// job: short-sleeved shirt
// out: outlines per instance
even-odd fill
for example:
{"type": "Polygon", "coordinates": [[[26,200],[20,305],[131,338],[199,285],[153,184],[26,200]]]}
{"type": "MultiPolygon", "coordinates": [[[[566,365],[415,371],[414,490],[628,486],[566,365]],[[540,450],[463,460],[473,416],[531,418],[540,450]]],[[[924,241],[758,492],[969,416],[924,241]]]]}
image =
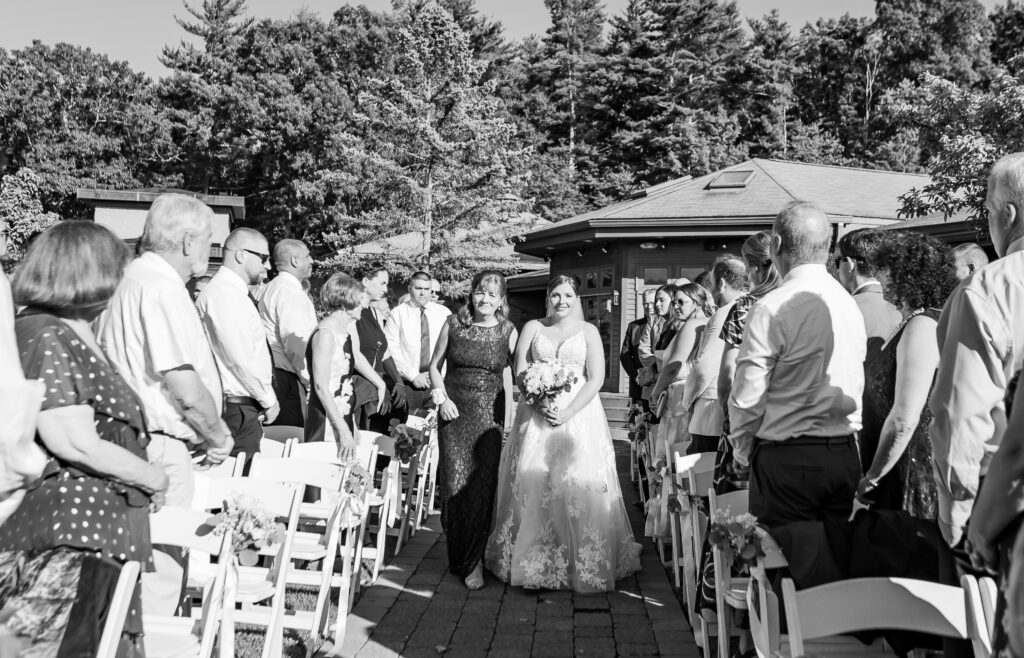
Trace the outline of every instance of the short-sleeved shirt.
{"type": "Polygon", "coordinates": [[[207,336],[191,298],[180,275],[159,255],[148,251],[126,267],[123,279],[97,323],[97,337],[100,345],[119,373],[138,394],[151,432],[158,432],[184,440],[195,440],[195,432],[185,422],[174,404],[164,383],[164,373],[185,366],[194,370],[212,397],[219,416],[223,405],[221,382],[207,336]]]}
{"type": "MultiPolygon", "coordinates": [[[[107,557],[121,561],[138,560],[147,568],[151,563],[148,513],[149,495],[136,488],[87,472],[47,452],[50,459],[42,477],[30,486],[22,503],[0,529],[0,550],[40,551],[62,546],[95,550],[107,557]]],[[[16,329],[21,363],[27,378],[42,381],[46,387],[41,410],[80,405],[93,407],[95,428],[100,439],[116,445],[145,461],[148,441],[142,408],[134,392],[110,364],[88,346],[59,318],[27,309],[17,318],[16,329]]],[[[38,435],[36,441],[46,450],[38,435]]]]}

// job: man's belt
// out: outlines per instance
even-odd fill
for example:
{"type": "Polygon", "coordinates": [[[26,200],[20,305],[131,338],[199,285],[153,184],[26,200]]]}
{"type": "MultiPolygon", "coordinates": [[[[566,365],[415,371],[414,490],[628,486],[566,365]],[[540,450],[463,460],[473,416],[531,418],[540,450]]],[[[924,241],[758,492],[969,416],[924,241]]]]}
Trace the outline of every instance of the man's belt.
{"type": "Polygon", "coordinates": [[[228,403],[238,405],[246,405],[253,406],[257,408],[261,408],[261,406],[255,398],[246,396],[237,396],[228,395],[224,396],[225,403],[228,403]]]}
{"type": "Polygon", "coordinates": [[[847,434],[849,435],[834,436],[830,437],[802,435],[779,441],[757,438],[757,445],[768,447],[803,447],[814,446],[831,447],[845,445],[855,445],[855,434],[847,434]]]}

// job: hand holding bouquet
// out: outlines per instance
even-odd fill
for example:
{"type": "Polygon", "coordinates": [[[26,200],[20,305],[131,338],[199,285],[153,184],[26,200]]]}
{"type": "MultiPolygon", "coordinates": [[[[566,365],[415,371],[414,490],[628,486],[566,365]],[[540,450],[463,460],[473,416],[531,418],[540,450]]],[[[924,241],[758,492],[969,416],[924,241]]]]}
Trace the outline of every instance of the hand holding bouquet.
{"type": "Polygon", "coordinates": [[[562,362],[554,360],[533,361],[519,376],[523,386],[527,403],[536,408],[555,409],[555,399],[560,393],[570,391],[573,384],[578,381],[578,377],[572,369],[562,362]]]}

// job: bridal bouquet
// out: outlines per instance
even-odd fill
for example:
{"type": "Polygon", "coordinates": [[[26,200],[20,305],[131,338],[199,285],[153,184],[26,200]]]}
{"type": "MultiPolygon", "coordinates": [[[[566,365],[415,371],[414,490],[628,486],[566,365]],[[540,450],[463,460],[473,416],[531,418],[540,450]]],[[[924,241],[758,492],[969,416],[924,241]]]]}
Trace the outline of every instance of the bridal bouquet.
{"type": "Polygon", "coordinates": [[[762,531],[757,524],[757,518],[750,514],[729,515],[727,510],[717,510],[713,518],[708,533],[708,542],[721,550],[728,565],[737,565],[741,573],[749,573],[749,568],[755,564],[757,559],[765,556],[762,531]]]}
{"type": "Polygon", "coordinates": [[[560,393],[569,391],[578,378],[571,368],[557,360],[548,360],[544,361],[534,361],[519,375],[525,390],[525,400],[532,405],[544,402],[549,402],[560,393]]]}
{"type": "Polygon", "coordinates": [[[285,525],[277,522],[271,513],[263,508],[257,499],[249,495],[237,494],[226,502],[225,509],[208,520],[205,524],[213,527],[212,534],[219,536],[230,530],[232,534],[232,550],[238,557],[239,563],[246,567],[256,565],[259,550],[266,547],[283,541],[285,536],[285,525]]]}

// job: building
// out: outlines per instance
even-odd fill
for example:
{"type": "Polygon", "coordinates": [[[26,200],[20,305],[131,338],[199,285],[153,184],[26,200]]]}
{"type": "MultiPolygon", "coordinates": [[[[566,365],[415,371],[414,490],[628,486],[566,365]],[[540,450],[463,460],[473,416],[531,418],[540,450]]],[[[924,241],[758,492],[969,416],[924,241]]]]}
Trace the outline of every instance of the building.
{"type": "Polygon", "coordinates": [[[146,215],[152,202],[159,196],[166,193],[176,193],[194,197],[211,207],[215,215],[211,248],[210,274],[216,271],[222,259],[222,245],[234,225],[245,219],[245,198],[238,196],[200,194],[184,190],[151,188],[136,190],[120,190],[84,188],[77,190],[77,198],[91,205],[94,209],[94,221],[112,230],[115,234],[131,245],[135,244],[141,236],[146,215]]]}
{"type": "MultiPolygon", "coordinates": [[[[739,255],[742,242],[753,233],[770,228],[781,207],[794,200],[816,201],[830,217],[836,237],[855,228],[883,226],[899,221],[899,196],[930,181],[923,175],[759,159],[753,159],[698,178],[685,177],[642,190],[626,200],[526,234],[515,250],[550,261],[550,274],[568,274],[579,282],[585,318],[597,326],[604,340],[607,360],[603,391],[626,392],[626,383],[617,361],[624,326],[638,316],[642,291],[682,278],[692,279],[709,267],[717,256],[727,253],[739,255]]],[[[543,315],[547,273],[528,273],[510,279],[510,293],[516,306],[530,310],[533,317],[543,315]]]]}

